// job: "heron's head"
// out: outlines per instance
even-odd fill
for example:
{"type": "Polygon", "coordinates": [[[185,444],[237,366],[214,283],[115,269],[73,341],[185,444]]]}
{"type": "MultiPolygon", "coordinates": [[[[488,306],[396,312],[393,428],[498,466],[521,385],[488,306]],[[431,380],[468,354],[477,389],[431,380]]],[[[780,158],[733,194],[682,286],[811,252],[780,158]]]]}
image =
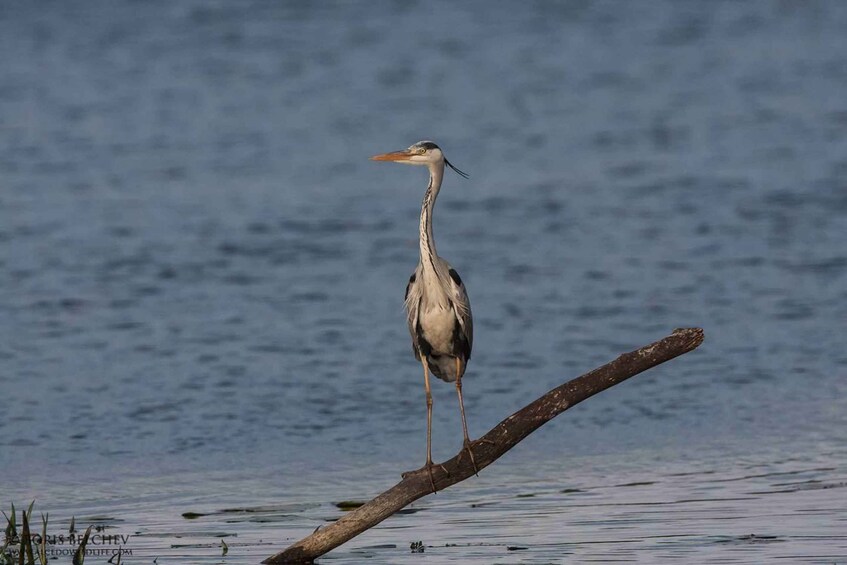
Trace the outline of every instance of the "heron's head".
{"type": "Polygon", "coordinates": [[[446,164],[463,177],[468,178],[467,174],[461,171],[451,164],[444,156],[438,145],[431,141],[419,141],[408,148],[404,150],[397,151],[381,154],[371,157],[371,160],[380,161],[391,161],[404,164],[434,166],[432,165],[446,164]]]}

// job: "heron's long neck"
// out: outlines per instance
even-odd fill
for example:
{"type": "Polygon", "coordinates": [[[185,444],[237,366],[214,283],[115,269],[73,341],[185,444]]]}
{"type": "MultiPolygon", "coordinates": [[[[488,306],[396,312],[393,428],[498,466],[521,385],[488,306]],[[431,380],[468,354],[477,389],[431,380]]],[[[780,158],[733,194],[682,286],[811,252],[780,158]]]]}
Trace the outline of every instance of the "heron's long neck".
{"type": "Polygon", "coordinates": [[[426,191],[422,204],[420,219],[419,233],[420,251],[420,260],[425,270],[435,270],[435,258],[437,254],[433,233],[432,219],[434,204],[440,190],[444,169],[444,163],[432,165],[429,169],[430,173],[429,185],[426,191]]]}

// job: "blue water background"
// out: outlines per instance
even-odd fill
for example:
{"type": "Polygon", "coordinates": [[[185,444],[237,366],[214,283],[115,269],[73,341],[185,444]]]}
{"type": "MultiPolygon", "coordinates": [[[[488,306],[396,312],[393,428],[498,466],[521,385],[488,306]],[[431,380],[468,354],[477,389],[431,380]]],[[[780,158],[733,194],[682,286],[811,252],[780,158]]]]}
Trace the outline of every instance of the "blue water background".
{"type": "MultiPolygon", "coordinates": [[[[472,436],[480,434],[551,387],[682,326],[703,326],[708,339],[700,349],[593,398],[544,427],[474,481],[418,503],[426,511],[396,519],[335,553],[335,559],[359,562],[355,548],[396,544],[368,555],[376,564],[418,559],[487,563],[620,558],[652,563],[664,557],[757,563],[768,558],[847,561],[847,338],[847,5],[836,2],[568,2],[564,3],[424,2],[99,2],[3,3],[0,18],[0,504],[34,498],[61,521],[79,514],[119,521],[116,528],[156,540],[137,549],[189,562],[219,562],[218,536],[237,530],[244,547],[233,546],[225,563],[253,562],[339,515],[332,501],[372,496],[423,461],[425,410],[421,369],[412,356],[402,312],[403,288],[417,261],[417,220],[426,170],[367,161],[369,156],[433,138],[470,180],[448,174],[434,217],[438,250],[463,274],[475,313],[476,339],[464,391],[472,436]],[[182,511],[216,512],[226,507],[262,509],[268,520],[227,522],[225,513],[185,522],[182,511]],[[191,527],[204,542],[181,555],[166,536],[191,527]],[[685,522],[648,506],[669,499],[691,513],[685,522]],[[407,543],[420,539],[441,549],[410,557],[407,543]],[[569,488],[595,496],[570,507],[569,488]],[[609,505],[626,511],[620,522],[607,523],[609,505]],[[782,487],[785,473],[812,487],[782,487]]],[[[462,440],[454,389],[435,382],[434,459],[455,455],[462,440]]]]}

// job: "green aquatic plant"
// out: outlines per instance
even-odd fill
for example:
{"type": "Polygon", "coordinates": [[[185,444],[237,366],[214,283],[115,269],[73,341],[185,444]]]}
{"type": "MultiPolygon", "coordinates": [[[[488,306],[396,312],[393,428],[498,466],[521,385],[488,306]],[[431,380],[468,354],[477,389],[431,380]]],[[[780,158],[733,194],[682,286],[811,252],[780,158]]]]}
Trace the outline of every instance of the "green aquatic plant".
{"type": "MultiPolygon", "coordinates": [[[[6,518],[7,524],[2,547],[0,547],[0,565],[10,565],[13,563],[11,554],[9,551],[9,547],[16,534],[13,535],[12,528],[12,519],[11,521],[4,511],[2,515],[6,518]]],[[[14,518],[14,508],[13,506],[12,515],[14,518]]]]}
{"type": "Polygon", "coordinates": [[[21,513],[22,527],[20,535],[18,535],[17,526],[16,510],[13,501],[11,504],[11,511],[10,515],[3,514],[6,520],[5,535],[2,548],[0,548],[0,565],[10,565],[14,564],[15,560],[10,550],[10,546],[18,545],[18,565],[35,565],[35,560],[33,548],[33,537],[30,532],[29,523],[32,513],[35,501],[33,500],[30,504],[27,510],[21,513]]]}
{"type": "Polygon", "coordinates": [[[32,503],[28,511],[29,512],[22,512],[22,530],[19,551],[19,564],[24,565],[25,562],[28,565],[34,565],[35,561],[32,543],[32,536],[30,532],[28,513],[31,513],[32,507],[32,503]],[[24,556],[26,557],[26,561],[24,561],[24,556]]]}
{"type": "Polygon", "coordinates": [[[90,525],[86,530],[75,553],[72,561],[73,565],[84,565],[85,551],[89,538],[93,526],[90,525]]]}
{"type": "Polygon", "coordinates": [[[5,538],[3,544],[0,548],[0,565],[10,565],[13,563],[11,554],[8,552],[9,540],[5,538]]]}
{"type": "Polygon", "coordinates": [[[25,511],[21,511],[21,531],[19,536],[17,530],[18,525],[14,503],[11,503],[11,515],[2,512],[6,520],[5,537],[3,544],[0,548],[0,565],[28,565],[36,565],[36,558],[41,565],[48,565],[47,548],[47,527],[49,516],[42,513],[42,529],[41,534],[32,534],[30,525],[34,507],[35,500],[33,500],[25,511]],[[17,559],[16,560],[10,549],[11,546],[18,546],[17,559]]]}
{"type": "Polygon", "coordinates": [[[39,560],[42,565],[47,565],[47,557],[46,553],[47,541],[47,526],[49,517],[49,513],[46,515],[42,513],[41,515],[42,521],[42,533],[38,552],[39,560]]]}
{"type": "Polygon", "coordinates": [[[17,538],[16,519],[16,513],[14,504],[12,501],[11,506],[11,518],[3,512],[4,517],[6,518],[7,524],[5,531],[5,537],[7,544],[13,540],[17,538]]]}

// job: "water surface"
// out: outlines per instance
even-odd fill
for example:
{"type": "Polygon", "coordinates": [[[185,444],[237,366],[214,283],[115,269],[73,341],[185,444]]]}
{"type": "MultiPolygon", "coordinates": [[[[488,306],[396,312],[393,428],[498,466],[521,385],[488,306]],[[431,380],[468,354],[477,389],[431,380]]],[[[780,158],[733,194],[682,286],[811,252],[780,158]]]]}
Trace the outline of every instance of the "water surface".
{"type": "MultiPolygon", "coordinates": [[[[435,212],[437,249],[459,270],[469,289],[476,325],[475,349],[464,388],[472,435],[478,435],[545,390],[682,326],[703,326],[708,339],[700,349],[592,399],[549,424],[476,479],[433,497],[327,557],[326,561],[509,563],[580,561],[847,562],[845,482],[847,265],[847,9],[839,3],[540,3],[515,6],[484,3],[271,3],[161,2],[6,4],[0,11],[0,452],[0,503],[33,499],[57,521],[95,517],[132,536],[136,554],[187,563],[253,563],[340,514],[333,502],[371,497],[423,460],[425,409],[420,371],[411,354],[402,311],[402,291],[417,259],[417,216],[426,178],[424,170],[369,162],[368,156],[433,138],[471,180],[448,176],[435,212]],[[408,543],[421,540],[428,549],[411,555],[408,543]],[[183,512],[209,514],[188,521],[183,512]],[[221,536],[231,549],[221,558],[221,536]]],[[[453,456],[461,442],[454,390],[435,385],[435,459],[453,456]]]]}

